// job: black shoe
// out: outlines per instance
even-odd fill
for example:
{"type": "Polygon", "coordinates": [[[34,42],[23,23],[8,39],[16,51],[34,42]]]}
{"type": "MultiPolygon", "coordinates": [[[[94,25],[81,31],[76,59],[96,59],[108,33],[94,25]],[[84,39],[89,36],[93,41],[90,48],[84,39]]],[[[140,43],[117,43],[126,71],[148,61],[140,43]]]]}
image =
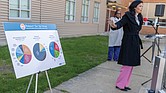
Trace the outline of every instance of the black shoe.
{"type": "Polygon", "coordinates": [[[116,88],[122,91],[129,91],[125,88],[126,89],[122,89],[116,86],[116,88]]]}
{"type": "Polygon", "coordinates": [[[118,59],[114,59],[114,61],[118,61],[118,59]]]}
{"type": "Polygon", "coordinates": [[[126,88],[124,89],[131,90],[131,88],[129,87],[124,87],[126,88]]]}
{"type": "Polygon", "coordinates": [[[109,61],[111,61],[111,59],[106,59],[109,61]]]}

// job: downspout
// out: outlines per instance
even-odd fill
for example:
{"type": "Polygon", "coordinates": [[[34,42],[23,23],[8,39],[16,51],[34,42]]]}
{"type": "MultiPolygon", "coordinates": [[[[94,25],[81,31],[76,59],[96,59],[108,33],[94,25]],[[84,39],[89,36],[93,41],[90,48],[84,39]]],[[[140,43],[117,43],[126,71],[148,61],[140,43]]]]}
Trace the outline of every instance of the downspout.
{"type": "Polygon", "coordinates": [[[41,6],[42,2],[41,4],[42,0],[40,0],[40,25],[42,23],[41,20],[42,20],[41,17],[41,6]]]}

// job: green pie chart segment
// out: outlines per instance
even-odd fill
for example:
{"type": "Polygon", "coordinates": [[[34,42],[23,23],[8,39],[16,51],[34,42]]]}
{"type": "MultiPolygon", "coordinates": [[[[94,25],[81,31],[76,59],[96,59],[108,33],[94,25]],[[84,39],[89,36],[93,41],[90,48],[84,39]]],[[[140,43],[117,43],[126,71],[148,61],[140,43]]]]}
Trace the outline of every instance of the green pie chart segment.
{"type": "Polygon", "coordinates": [[[49,50],[52,56],[56,58],[58,58],[60,53],[60,50],[58,44],[54,42],[51,42],[49,45],[49,50]]]}

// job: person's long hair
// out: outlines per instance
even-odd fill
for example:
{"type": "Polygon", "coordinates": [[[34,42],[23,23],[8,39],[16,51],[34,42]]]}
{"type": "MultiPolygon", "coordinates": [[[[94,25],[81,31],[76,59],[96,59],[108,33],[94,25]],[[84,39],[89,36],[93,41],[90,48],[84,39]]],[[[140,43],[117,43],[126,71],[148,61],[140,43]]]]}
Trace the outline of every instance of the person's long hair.
{"type": "Polygon", "coordinates": [[[135,9],[140,3],[142,3],[144,2],[140,0],[136,0],[132,2],[129,7],[129,11],[134,15],[136,14],[135,9]]]}
{"type": "MultiPolygon", "coordinates": [[[[117,17],[118,12],[120,11],[118,10],[116,10],[114,14],[114,17],[117,17]]],[[[120,15],[121,15],[121,14],[120,13],[120,15]]],[[[121,17],[120,16],[120,18],[121,18],[121,17]]]]}

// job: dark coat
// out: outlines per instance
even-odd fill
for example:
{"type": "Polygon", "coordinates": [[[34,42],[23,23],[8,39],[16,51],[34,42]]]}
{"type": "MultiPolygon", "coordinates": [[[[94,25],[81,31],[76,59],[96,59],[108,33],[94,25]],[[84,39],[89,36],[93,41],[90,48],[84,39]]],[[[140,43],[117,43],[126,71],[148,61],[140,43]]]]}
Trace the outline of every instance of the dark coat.
{"type": "Polygon", "coordinates": [[[141,30],[143,22],[143,18],[141,14],[138,14],[138,17],[140,24],[139,26],[135,19],[135,15],[134,15],[130,12],[126,12],[123,16],[121,20],[120,21],[116,23],[117,27],[116,29],[118,29],[122,27],[123,27],[124,33],[122,40],[121,48],[119,57],[118,62],[118,64],[129,66],[139,66],[140,64],[140,48],[144,48],[142,46],[142,44],[141,40],[139,36],[139,31],[141,30]]]}

